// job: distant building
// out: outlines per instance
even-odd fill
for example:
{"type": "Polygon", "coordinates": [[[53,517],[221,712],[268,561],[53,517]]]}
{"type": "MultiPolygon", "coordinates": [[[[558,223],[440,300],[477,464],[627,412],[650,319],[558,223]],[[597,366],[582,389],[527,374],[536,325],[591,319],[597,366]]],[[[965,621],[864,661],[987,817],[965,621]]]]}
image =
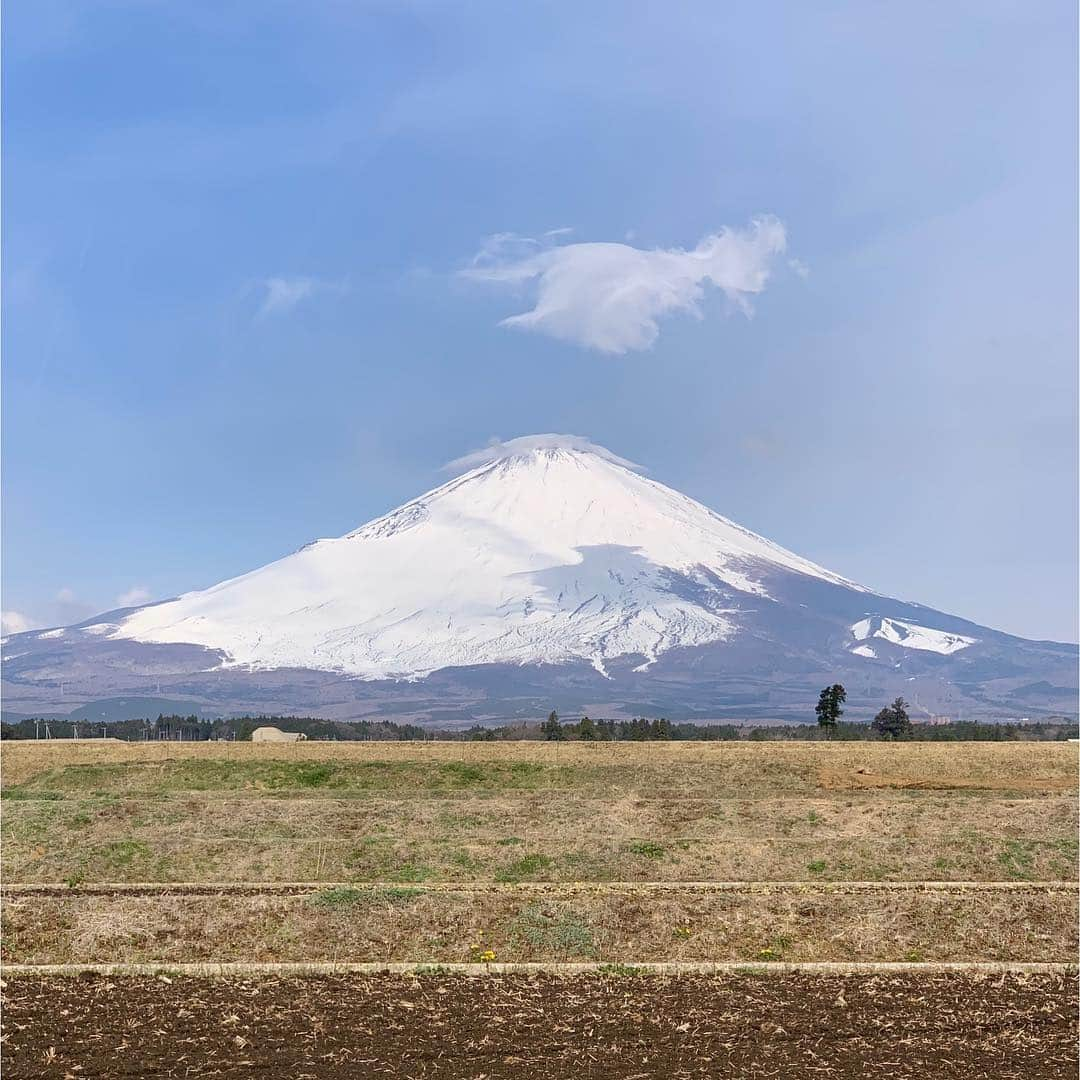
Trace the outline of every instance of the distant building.
{"type": "Polygon", "coordinates": [[[253,730],[251,738],[253,742],[269,742],[274,743],[302,741],[307,739],[306,734],[298,732],[287,732],[275,727],[265,726],[253,730]]]}

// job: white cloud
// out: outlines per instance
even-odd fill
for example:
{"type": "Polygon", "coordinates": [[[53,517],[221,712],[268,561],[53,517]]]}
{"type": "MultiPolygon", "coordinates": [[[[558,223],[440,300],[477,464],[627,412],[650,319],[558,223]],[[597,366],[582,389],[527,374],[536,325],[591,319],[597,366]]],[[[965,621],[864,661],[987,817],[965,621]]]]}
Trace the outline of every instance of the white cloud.
{"type": "Polygon", "coordinates": [[[0,613],[0,630],[4,635],[21,633],[36,628],[39,624],[29,616],[14,610],[5,610],[0,613]]]}
{"type": "Polygon", "coordinates": [[[522,455],[534,450],[553,449],[567,449],[594,454],[606,460],[637,471],[643,471],[641,466],[620,456],[582,436],[549,433],[519,437],[508,440],[493,438],[485,447],[475,450],[444,465],[443,471],[459,473],[496,461],[522,455]]]}
{"type": "Polygon", "coordinates": [[[146,603],[152,599],[152,593],[145,586],[135,585],[128,590],[117,597],[116,602],[117,606],[122,608],[141,605],[146,603]]]}
{"type": "Polygon", "coordinates": [[[330,282],[308,277],[271,277],[261,283],[265,293],[262,303],[257,314],[258,318],[288,313],[304,301],[319,293],[331,292],[340,294],[347,291],[347,285],[343,282],[330,282]]]}
{"type": "Polygon", "coordinates": [[[651,346],[659,335],[659,318],[680,311],[699,316],[706,283],[717,287],[746,314],[750,313],[750,298],[764,289],[773,258],[785,250],[786,236],[783,224],[773,216],[758,217],[745,229],[724,228],[703,238],[693,250],[663,249],[644,250],[620,243],[579,243],[555,245],[550,235],[541,240],[505,233],[489,237],[462,276],[473,280],[520,286],[535,285],[535,306],[530,310],[503,320],[502,325],[532,330],[615,355],[651,346]]]}
{"type": "Polygon", "coordinates": [[[284,278],[277,277],[268,279],[263,283],[266,291],[262,305],[259,310],[259,317],[284,313],[292,309],[303,300],[311,296],[316,291],[316,283],[310,278],[284,278]]]}
{"type": "Polygon", "coordinates": [[[9,609],[2,612],[3,634],[19,633],[29,630],[67,626],[78,623],[99,612],[101,608],[82,599],[73,588],[64,586],[58,589],[51,598],[39,598],[34,605],[34,613],[9,609]]]}
{"type": "Polygon", "coordinates": [[[54,626],[67,626],[81,621],[96,613],[100,609],[80,598],[71,587],[62,587],[57,592],[53,603],[46,605],[42,612],[47,620],[45,625],[54,626]]]}

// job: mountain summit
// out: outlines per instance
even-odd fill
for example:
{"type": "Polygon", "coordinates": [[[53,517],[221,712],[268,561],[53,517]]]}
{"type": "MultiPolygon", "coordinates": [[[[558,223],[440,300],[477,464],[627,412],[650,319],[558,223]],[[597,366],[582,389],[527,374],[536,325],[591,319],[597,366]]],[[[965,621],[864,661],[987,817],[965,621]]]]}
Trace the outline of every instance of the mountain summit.
{"type": "MultiPolygon", "coordinates": [[[[269,687],[288,698],[287,671],[294,685],[309,685],[307,709],[323,708],[328,674],[350,685],[342,715],[367,697],[384,703],[403,682],[430,683],[435,700],[404,711],[413,716],[436,708],[440,687],[455,681],[454,706],[460,705],[461,682],[478,689],[470,716],[507,712],[492,696],[542,700],[544,682],[566,708],[616,699],[607,710],[647,710],[660,692],[674,715],[791,714],[817,686],[840,676],[878,698],[900,688],[926,712],[985,706],[1023,714],[1059,709],[1072,681],[1062,673],[1076,657],[1073,647],[1028,642],[916,605],[882,597],[743,528],[641,473],[633,464],[578,436],[540,435],[499,444],[456,463],[466,470],[445,484],[340,538],[318,540],[279,561],[206,590],[64,628],[6,638],[4,673],[14,691],[55,677],[115,691],[179,678],[205,698],[214,685],[253,703],[269,687]]],[[[397,697],[427,697],[401,689],[397,697]]]]}
{"type": "Polygon", "coordinates": [[[636,472],[614,455],[572,437],[540,436],[510,441],[496,456],[404,506],[340,538],[316,541],[290,556],[245,576],[128,615],[108,633],[151,643],[196,643],[227,652],[230,664],[267,668],[306,667],[372,678],[415,677],[443,668],[492,663],[560,663],[583,658],[602,671],[606,659],[638,654],[646,665],[667,649],[723,641],[738,632],[740,606],[770,599],[764,580],[770,573],[791,572],[855,588],[852,584],[709,511],[706,507],[636,472]]]}

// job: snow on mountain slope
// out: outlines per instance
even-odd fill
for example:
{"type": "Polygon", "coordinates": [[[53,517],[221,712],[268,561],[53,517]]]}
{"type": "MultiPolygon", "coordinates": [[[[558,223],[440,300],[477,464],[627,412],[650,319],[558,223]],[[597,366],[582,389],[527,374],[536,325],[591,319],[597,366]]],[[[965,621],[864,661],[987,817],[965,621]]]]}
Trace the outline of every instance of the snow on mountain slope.
{"type": "MultiPolygon", "coordinates": [[[[942,631],[891,618],[867,617],[850,627],[854,640],[865,641],[871,638],[879,638],[903,647],[949,655],[977,643],[977,638],[942,631]]],[[[860,646],[851,650],[858,655],[873,656],[875,652],[867,646],[860,646]]]]}
{"type": "Polygon", "coordinates": [[[227,666],[260,669],[291,667],[341,672],[370,679],[418,677],[442,668],[491,663],[549,663],[584,658],[603,672],[605,660],[628,654],[644,654],[647,664],[668,649],[728,640],[738,630],[740,601],[769,602],[765,581],[779,573],[802,575],[862,592],[866,590],[726,520],[695,501],[641,475],[612,454],[577,437],[535,436],[504,443],[497,454],[442,486],[343,537],[316,541],[290,556],[236,579],[128,614],[110,629],[110,637],[149,643],[188,643],[225,651],[227,666]]]}

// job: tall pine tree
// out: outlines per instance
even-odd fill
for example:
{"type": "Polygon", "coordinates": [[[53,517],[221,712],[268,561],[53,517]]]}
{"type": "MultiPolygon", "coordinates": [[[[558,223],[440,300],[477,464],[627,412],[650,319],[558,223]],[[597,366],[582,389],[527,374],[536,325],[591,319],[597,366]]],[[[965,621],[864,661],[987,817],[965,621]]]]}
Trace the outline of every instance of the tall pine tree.
{"type": "Polygon", "coordinates": [[[843,713],[842,705],[846,700],[846,691],[840,683],[822,689],[815,710],[819,726],[825,733],[827,738],[832,738],[835,734],[839,720],[843,713]]]}
{"type": "Polygon", "coordinates": [[[560,741],[565,739],[565,735],[557,713],[553,710],[541,728],[546,741],[560,741]]]}

